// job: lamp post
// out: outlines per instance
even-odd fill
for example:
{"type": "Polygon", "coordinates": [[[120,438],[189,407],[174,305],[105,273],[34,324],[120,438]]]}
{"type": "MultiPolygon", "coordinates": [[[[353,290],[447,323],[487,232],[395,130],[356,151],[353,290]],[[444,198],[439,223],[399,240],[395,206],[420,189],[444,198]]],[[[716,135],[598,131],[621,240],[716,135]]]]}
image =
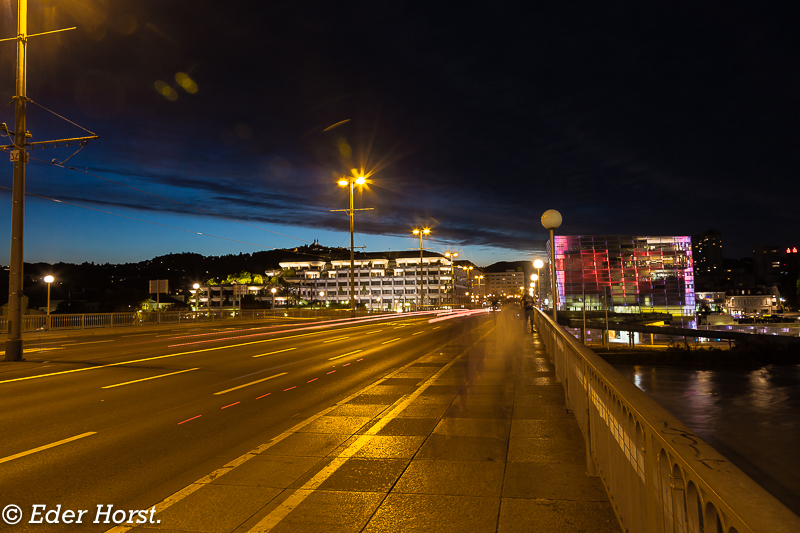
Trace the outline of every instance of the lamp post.
{"type": "Polygon", "coordinates": [[[274,286],[273,288],[270,289],[270,291],[272,295],[272,303],[273,317],[276,313],[275,312],[275,298],[277,290],[274,286]]]}
{"type": "Polygon", "coordinates": [[[454,308],[455,302],[456,293],[455,272],[455,267],[454,260],[460,255],[456,252],[447,252],[443,253],[451,262],[451,280],[452,284],[451,305],[451,309],[454,308]]]}
{"type": "Polygon", "coordinates": [[[51,284],[54,280],[54,277],[51,275],[46,275],[43,279],[47,284],[47,305],[46,328],[49,332],[50,328],[50,290],[51,284]]]}
{"type": "Polygon", "coordinates": [[[350,247],[350,291],[351,317],[355,317],[356,312],[355,305],[354,256],[354,210],[371,210],[374,208],[366,208],[354,209],[354,202],[353,198],[355,185],[363,186],[367,181],[364,176],[358,176],[357,170],[353,169],[354,177],[344,177],[337,182],[339,186],[346,187],[349,185],[349,209],[345,210],[339,209],[330,211],[347,211],[349,215],[350,247]]]}
{"type": "Polygon", "coordinates": [[[419,235],[420,239],[420,294],[419,294],[417,310],[419,311],[422,309],[422,305],[424,305],[424,297],[423,270],[422,272],[423,264],[423,236],[430,234],[430,228],[426,228],[418,229],[416,228],[411,231],[415,235],[419,235]]]}
{"type": "Polygon", "coordinates": [[[194,310],[195,314],[195,321],[199,320],[198,319],[199,303],[199,290],[200,286],[198,283],[194,283],[193,285],[195,300],[195,306],[194,310]]]}
{"type": "Polygon", "coordinates": [[[485,299],[485,296],[481,287],[482,285],[481,280],[485,278],[484,277],[483,275],[479,275],[474,278],[478,280],[478,295],[479,299],[485,299]]]}
{"type": "Polygon", "coordinates": [[[323,308],[323,297],[325,296],[325,292],[323,291],[319,291],[320,301],[320,310],[324,309],[323,308]]]}
{"type": "MultiPolygon", "coordinates": [[[[537,277],[541,278],[540,277],[540,269],[545,265],[541,259],[537,259],[532,262],[534,267],[537,271],[537,277]]],[[[541,291],[540,282],[537,282],[537,297],[540,306],[542,305],[541,300],[541,291]]]]}
{"type": "Polygon", "coordinates": [[[558,296],[556,290],[555,257],[554,228],[555,230],[562,224],[562,215],[557,211],[552,209],[547,211],[542,215],[541,220],[543,227],[549,230],[550,238],[550,269],[552,293],[553,305],[553,318],[557,325],[557,312],[558,296]]]}
{"type": "Polygon", "coordinates": [[[531,280],[531,293],[530,295],[536,299],[536,290],[538,286],[538,282],[539,278],[538,274],[531,274],[530,278],[531,280]]]}

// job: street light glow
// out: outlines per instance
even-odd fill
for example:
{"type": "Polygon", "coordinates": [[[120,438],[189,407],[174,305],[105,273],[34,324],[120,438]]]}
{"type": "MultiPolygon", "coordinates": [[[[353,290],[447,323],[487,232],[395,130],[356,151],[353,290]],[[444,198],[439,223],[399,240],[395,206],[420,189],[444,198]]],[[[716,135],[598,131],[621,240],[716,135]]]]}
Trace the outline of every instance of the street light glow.
{"type": "Polygon", "coordinates": [[[359,185],[363,185],[366,181],[366,180],[363,176],[359,176],[355,181],[355,183],[359,185]]]}
{"type": "Polygon", "coordinates": [[[54,280],[54,278],[52,275],[48,275],[44,277],[44,281],[49,284],[50,282],[51,284],[54,280]]]}
{"type": "Polygon", "coordinates": [[[348,185],[348,181],[344,179],[340,179],[337,183],[341,186],[346,186],[348,185]]]}
{"type": "Polygon", "coordinates": [[[543,261],[539,259],[535,259],[533,263],[534,268],[541,269],[544,265],[543,261]]]}

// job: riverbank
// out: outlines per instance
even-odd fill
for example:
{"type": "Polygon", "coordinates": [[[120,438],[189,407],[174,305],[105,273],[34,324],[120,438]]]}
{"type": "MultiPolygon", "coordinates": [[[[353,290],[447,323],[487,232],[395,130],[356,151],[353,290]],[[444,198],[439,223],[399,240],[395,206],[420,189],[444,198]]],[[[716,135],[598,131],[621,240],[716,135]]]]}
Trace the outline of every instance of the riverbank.
{"type": "Polygon", "coordinates": [[[745,342],[739,341],[732,347],[713,347],[677,344],[664,347],[646,346],[639,346],[632,348],[613,346],[609,349],[599,346],[590,346],[594,351],[610,364],[639,365],[667,365],[701,367],[719,367],[724,366],[754,368],[759,368],[768,365],[800,364],[800,344],[781,345],[760,341],[745,342]]]}

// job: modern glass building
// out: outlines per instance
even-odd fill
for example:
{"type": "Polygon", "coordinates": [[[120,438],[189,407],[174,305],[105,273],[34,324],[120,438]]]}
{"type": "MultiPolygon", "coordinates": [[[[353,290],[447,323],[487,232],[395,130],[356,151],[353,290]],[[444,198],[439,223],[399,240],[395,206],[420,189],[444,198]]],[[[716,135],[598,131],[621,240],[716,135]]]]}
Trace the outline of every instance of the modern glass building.
{"type": "Polygon", "coordinates": [[[656,312],[667,312],[673,314],[693,315],[695,311],[694,281],[691,238],[687,236],[657,237],[622,236],[557,236],[555,253],[557,288],[560,308],[567,310],[581,310],[585,304],[587,310],[610,310],[623,313],[656,312]]]}

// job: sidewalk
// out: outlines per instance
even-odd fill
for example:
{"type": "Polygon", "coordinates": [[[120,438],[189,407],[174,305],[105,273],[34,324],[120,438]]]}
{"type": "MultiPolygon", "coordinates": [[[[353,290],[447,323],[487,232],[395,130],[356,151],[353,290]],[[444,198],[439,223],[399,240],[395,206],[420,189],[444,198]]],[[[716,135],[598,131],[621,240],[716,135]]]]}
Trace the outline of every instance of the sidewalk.
{"type": "MultiPolygon", "coordinates": [[[[183,490],[157,505],[156,523],[136,527],[130,531],[148,533],[175,531],[208,532],[404,532],[408,531],[463,532],[620,532],[619,525],[598,478],[586,477],[584,442],[573,416],[565,412],[564,395],[537,335],[525,334],[515,312],[504,312],[467,342],[453,342],[443,351],[425,355],[367,389],[312,417],[299,421],[299,425],[183,490]]],[[[130,530],[119,526],[114,533],[130,530]]]]}

